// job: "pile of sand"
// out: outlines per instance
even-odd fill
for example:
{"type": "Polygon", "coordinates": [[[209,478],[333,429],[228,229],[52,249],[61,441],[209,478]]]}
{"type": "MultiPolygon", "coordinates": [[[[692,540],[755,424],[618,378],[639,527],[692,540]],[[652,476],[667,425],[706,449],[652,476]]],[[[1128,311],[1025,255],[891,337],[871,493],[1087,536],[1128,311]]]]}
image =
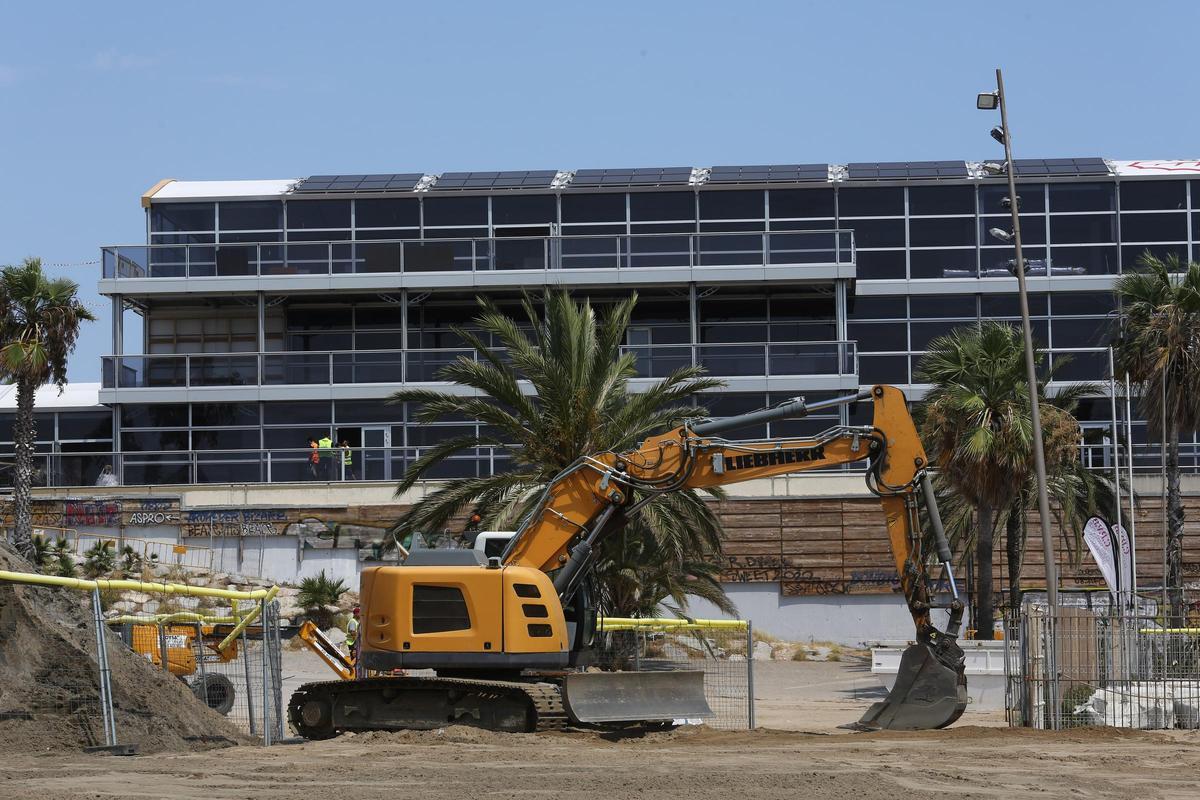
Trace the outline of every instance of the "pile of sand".
{"type": "MultiPolygon", "coordinates": [[[[0,582],[0,752],[30,752],[71,749],[104,744],[103,719],[99,698],[99,675],[90,594],[75,590],[37,587],[0,582]]],[[[140,753],[204,748],[245,742],[244,735],[201,701],[180,681],[131,651],[118,637],[109,633],[108,650],[118,743],[137,745],[140,753]]],[[[0,569],[29,572],[31,566],[0,542],[0,569]]]]}

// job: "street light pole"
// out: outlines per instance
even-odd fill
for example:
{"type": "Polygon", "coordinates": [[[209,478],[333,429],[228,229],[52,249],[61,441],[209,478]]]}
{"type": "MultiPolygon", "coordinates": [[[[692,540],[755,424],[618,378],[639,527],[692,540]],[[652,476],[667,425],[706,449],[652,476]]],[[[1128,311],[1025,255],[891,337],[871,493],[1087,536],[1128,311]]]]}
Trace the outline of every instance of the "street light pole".
{"type": "Polygon", "coordinates": [[[1042,428],[1037,387],[1037,377],[1031,330],[1030,316],[1022,246],[1018,203],[1012,154],[1011,132],[1007,120],[1007,107],[1001,68],[996,69],[998,103],[1000,112],[1012,219],[1015,256],[1015,273],[1017,278],[1024,344],[1027,379],[1029,387],[1034,456],[1043,547],[1048,604],[1053,615],[1058,607],[1057,586],[1057,574],[1050,528],[1051,524],[1042,428]]]}

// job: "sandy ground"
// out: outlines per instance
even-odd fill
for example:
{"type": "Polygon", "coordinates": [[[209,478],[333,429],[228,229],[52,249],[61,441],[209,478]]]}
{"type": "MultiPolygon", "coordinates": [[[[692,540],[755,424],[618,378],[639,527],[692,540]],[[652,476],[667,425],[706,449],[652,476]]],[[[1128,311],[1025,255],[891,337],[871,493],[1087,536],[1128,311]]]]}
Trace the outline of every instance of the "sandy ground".
{"type": "MultiPolygon", "coordinates": [[[[336,797],[341,798],[643,798],[669,796],[688,800],[798,797],[891,800],[915,795],[967,798],[1085,797],[1108,798],[1200,798],[1200,733],[1144,733],[1101,729],[1064,733],[1005,729],[998,713],[969,713],[954,728],[941,732],[850,734],[835,726],[856,717],[878,696],[877,681],[859,664],[759,663],[755,681],[760,731],[732,732],[692,729],[623,738],[590,734],[514,735],[455,728],[437,732],[344,736],[332,741],[131,758],[78,755],[5,755],[0,761],[0,797],[77,798],[119,797],[234,798],[336,797]]],[[[327,676],[320,662],[289,658],[284,671],[297,681],[327,676]]]]}

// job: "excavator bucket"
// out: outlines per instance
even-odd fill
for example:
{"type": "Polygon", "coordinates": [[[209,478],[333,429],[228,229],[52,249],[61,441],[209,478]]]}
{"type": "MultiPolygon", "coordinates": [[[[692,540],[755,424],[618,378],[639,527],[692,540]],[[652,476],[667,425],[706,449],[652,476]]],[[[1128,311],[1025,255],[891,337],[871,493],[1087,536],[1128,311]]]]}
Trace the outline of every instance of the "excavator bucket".
{"type": "Polygon", "coordinates": [[[564,680],[563,691],[564,706],[574,723],[624,723],[704,718],[714,715],[704,695],[704,673],[699,671],[636,672],[585,672],[569,674],[564,680]]]}
{"type": "Polygon", "coordinates": [[[966,682],[961,650],[951,637],[945,637],[940,647],[922,643],[911,645],[904,651],[895,683],[885,700],[874,704],[858,722],[844,727],[865,731],[884,729],[895,730],[918,730],[943,728],[955,722],[963,713],[967,704],[966,682]]]}

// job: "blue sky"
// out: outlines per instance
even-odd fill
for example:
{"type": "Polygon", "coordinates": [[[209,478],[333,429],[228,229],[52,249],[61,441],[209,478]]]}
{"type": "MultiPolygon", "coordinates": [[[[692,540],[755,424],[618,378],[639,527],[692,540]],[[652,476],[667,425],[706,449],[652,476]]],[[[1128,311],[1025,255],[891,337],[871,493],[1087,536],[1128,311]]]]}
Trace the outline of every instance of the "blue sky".
{"type": "MultiPolygon", "coordinates": [[[[139,194],[159,179],[282,178],[335,173],[994,158],[1000,149],[986,134],[998,120],[974,109],[974,93],[993,87],[995,66],[1004,67],[1017,157],[1197,158],[1200,154],[1195,47],[1200,5],[1194,2],[1124,4],[1100,2],[619,2],[470,2],[410,3],[22,3],[6,9],[0,42],[0,264],[39,254],[49,263],[73,265],[96,259],[100,245],[144,240],[139,194]]],[[[100,355],[109,351],[108,309],[95,292],[97,265],[53,267],[79,281],[101,319],[71,359],[72,380],[98,380],[100,355]]]]}

